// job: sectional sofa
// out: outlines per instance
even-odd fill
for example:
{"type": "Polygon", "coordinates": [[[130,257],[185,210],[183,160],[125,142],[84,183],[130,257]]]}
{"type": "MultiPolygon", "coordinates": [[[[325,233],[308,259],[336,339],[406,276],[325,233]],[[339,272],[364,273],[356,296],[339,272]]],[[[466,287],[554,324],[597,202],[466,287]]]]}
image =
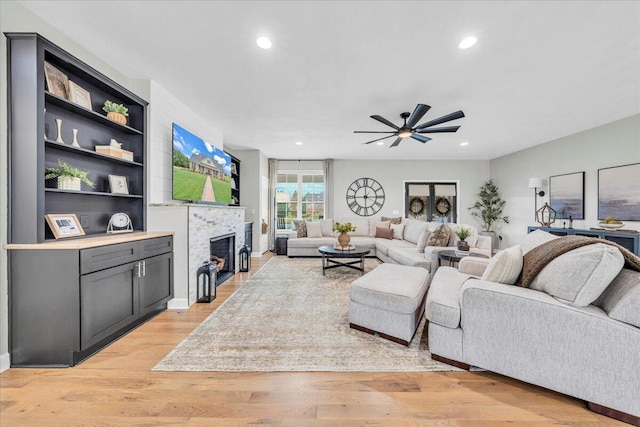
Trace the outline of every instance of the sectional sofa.
{"type": "MultiPolygon", "coordinates": [[[[446,223],[451,230],[448,242],[443,246],[427,246],[423,249],[419,247],[428,235],[443,223],[437,222],[427,222],[404,218],[393,219],[401,224],[392,224],[388,221],[383,221],[383,217],[363,217],[359,218],[335,219],[339,223],[350,222],[357,230],[350,233],[352,244],[369,248],[371,252],[369,256],[376,257],[384,262],[426,268],[433,276],[439,265],[438,254],[442,251],[455,249],[459,240],[455,233],[461,226],[471,230],[471,236],[466,239],[470,247],[470,252],[490,258],[491,252],[491,238],[479,235],[473,226],[461,224],[446,223]],[[394,228],[393,239],[379,237],[378,228],[390,228],[394,228]]],[[[291,257],[308,256],[321,256],[317,249],[323,245],[336,245],[336,233],[332,231],[333,219],[318,220],[321,235],[316,234],[311,237],[298,237],[297,229],[288,233],[287,255],[291,257]]]]}

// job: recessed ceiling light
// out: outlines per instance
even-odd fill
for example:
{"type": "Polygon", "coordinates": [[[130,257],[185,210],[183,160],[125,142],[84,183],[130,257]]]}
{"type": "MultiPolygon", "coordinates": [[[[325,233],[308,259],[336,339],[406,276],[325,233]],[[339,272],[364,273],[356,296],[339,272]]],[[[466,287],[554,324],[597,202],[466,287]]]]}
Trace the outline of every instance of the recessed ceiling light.
{"type": "Polygon", "coordinates": [[[303,145],[303,142],[298,141],[294,143],[297,145],[303,145]]]}
{"type": "Polygon", "coordinates": [[[471,47],[476,44],[477,40],[478,39],[472,36],[469,36],[464,39],[460,42],[459,47],[461,49],[466,49],[471,47]]]}
{"type": "Polygon", "coordinates": [[[460,146],[468,146],[469,144],[469,142],[462,142],[461,141],[460,146]]]}
{"type": "Polygon", "coordinates": [[[384,142],[380,141],[380,142],[375,143],[378,145],[384,145],[384,142]]]}
{"type": "Polygon", "coordinates": [[[259,47],[264,49],[268,49],[272,47],[272,42],[266,37],[262,36],[257,39],[256,42],[259,47]]]}

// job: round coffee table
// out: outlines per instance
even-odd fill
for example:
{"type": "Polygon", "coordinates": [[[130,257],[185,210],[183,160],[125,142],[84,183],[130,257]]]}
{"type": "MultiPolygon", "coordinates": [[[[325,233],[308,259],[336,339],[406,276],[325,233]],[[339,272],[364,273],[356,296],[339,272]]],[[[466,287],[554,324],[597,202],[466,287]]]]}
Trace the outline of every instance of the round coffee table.
{"type": "Polygon", "coordinates": [[[360,246],[356,246],[350,250],[345,250],[337,249],[332,245],[326,245],[319,247],[319,251],[322,255],[322,267],[323,275],[325,275],[326,270],[339,267],[346,267],[357,270],[364,274],[364,256],[370,253],[370,249],[360,246]],[[358,260],[347,262],[338,261],[337,259],[343,259],[346,258],[358,258],[358,260]]]}
{"type": "Polygon", "coordinates": [[[438,255],[439,264],[442,265],[442,261],[447,261],[451,265],[457,263],[464,257],[469,256],[473,256],[483,258],[489,258],[484,255],[475,253],[461,254],[453,250],[444,250],[446,251],[439,252],[438,255]]]}

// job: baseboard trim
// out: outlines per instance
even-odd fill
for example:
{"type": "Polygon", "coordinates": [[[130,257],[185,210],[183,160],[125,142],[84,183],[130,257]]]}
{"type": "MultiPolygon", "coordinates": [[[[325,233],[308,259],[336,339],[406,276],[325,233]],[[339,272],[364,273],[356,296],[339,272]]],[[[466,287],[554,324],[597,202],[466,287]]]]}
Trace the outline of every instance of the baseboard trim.
{"type": "Polygon", "coordinates": [[[4,372],[10,368],[10,355],[9,353],[5,353],[1,355],[0,356],[0,373],[4,372]]]}
{"type": "Polygon", "coordinates": [[[167,309],[178,310],[183,309],[187,309],[189,308],[188,299],[184,298],[173,298],[172,300],[168,301],[167,305],[167,309]]]}
{"type": "Polygon", "coordinates": [[[599,414],[636,426],[640,426],[640,417],[639,417],[606,407],[601,405],[590,402],[587,402],[587,407],[592,411],[599,414]]]}
{"type": "Polygon", "coordinates": [[[446,358],[432,353],[431,356],[432,359],[449,365],[457,367],[461,369],[469,371],[470,369],[470,365],[465,363],[446,358]]]}

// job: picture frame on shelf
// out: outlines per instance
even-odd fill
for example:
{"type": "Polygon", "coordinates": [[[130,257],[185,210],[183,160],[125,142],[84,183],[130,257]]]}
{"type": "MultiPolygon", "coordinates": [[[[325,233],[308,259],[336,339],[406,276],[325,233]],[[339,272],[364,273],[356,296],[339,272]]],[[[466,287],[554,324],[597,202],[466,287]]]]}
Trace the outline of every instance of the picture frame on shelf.
{"type": "Polygon", "coordinates": [[[76,215],[74,214],[46,214],[45,218],[53,234],[56,239],[80,236],[85,235],[85,233],[76,215]]]}
{"type": "Polygon", "coordinates": [[[613,217],[619,221],[640,221],[640,180],[637,179],[640,174],[640,163],[632,164],[598,169],[598,219],[602,220],[609,216],[613,217]]]}
{"type": "Polygon", "coordinates": [[[45,78],[47,85],[48,91],[61,98],[68,99],[68,85],[69,83],[68,76],[48,62],[45,61],[44,67],[45,71],[45,78]]]}
{"type": "Polygon", "coordinates": [[[231,173],[237,175],[237,169],[235,163],[232,162],[230,166],[231,173]]]}
{"type": "Polygon", "coordinates": [[[74,82],[69,79],[68,84],[69,100],[74,103],[90,110],[92,110],[92,108],[90,92],[86,90],[74,82]]]}
{"type": "Polygon", "coordinates": [[[585,172],[576,172],[567,174],[552,176],[549,177],[549,204],[557,213],[556,219],[564,219],[581,220],[585,219],[584,212],[584,192],[585,172]]]}
{"type": "Polygon", "coordinates": [[[112,175],[108,175],[110,187],[111,194],[129,194],[128,186],[127,184],[127,180],[125,176],[112,175]]]}

